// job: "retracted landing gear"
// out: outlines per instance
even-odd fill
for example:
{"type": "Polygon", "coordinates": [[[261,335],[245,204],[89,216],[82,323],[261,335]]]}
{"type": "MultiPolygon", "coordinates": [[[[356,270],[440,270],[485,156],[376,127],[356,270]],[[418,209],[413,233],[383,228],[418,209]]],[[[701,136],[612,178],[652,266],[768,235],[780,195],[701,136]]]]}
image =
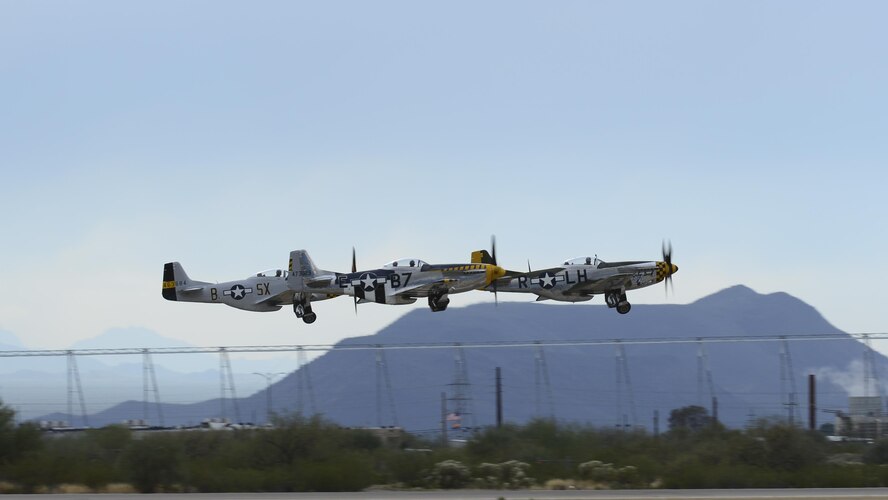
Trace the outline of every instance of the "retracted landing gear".
{"type": "Polygon", "coordinates": [[[621,314],[627,314],[631,309],[631,305],[628,301],[625,293],[621,291],[611,291],[606,293],[605,298],[606,303],[609,308],[616,308],[617,312],[621,314]]]}
{"type": "Polygon", "coordinates": [[[428,302],[430,309],[434,312],[445,311],[450,302],[447,293],[438,293],[436,294],[430,294],[428,297],[428,302]]]}
{"type": "Polygon", "coordinates": [[[316,319],[316,313],[313,312],[311,307],[310,302],[294,301],[293,305],[294,311],[297,317],[302,319],[306,324],[312,324],[316,319]]]}

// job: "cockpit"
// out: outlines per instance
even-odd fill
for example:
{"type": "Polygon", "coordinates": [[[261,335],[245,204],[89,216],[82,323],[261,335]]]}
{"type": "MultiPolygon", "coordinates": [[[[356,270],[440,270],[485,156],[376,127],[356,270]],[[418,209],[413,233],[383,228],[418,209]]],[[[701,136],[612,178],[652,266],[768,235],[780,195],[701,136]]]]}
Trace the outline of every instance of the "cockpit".
{"type": "Polygon", "coordinates": [[[588,265],[593,266],[597,268],[601,264],[605,262],[601,260],[596,256],[592,257],[585,256],[587,257],[579,257],[567,260],[564,263],[565,266],[572,265],[588,265]]]}
{"type": "Polygon", "coordinates": [[[428,264],[422,260],[411,258],[406,258],[404,259],[400,259],[389,263],[382,267],[392,269],[410,268],[414,268],[419,269],[428,264]]]}
{"type": "Polygon", "coordinates": [[[255,274],[256,277],[268,277],[266,278],[275,277],[279,278],[283,277],[286,278],[287,274],[286,271],[282,271],[281,269],[273,269],[264,271],[255,274]]]}

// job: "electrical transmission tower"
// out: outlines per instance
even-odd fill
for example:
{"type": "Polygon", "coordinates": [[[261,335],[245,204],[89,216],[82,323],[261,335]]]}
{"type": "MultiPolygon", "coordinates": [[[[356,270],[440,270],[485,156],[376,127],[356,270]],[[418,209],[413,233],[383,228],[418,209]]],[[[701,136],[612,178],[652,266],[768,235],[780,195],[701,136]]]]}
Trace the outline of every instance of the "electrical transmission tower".
{"type": "Polygon", "coordinates": [[[786,407],[788,424],[792,426],[799,420],[796,384],[790,351],[788,343],[785,337],[781,337],[781,348],[780,352],[781,368],[781,394],[782,404],[786,407]]]}
{"type": "Polygon", "coordinates": [[[545,389],[548,409],[548,418],[555,421],[555,415],[552,391],[545,353],[542,346],[538,345],[536,348],[535,359],[535,376],[534,380],[535,386],[535,414],[538,418],[543,416],[542,403],[542,393],[545,389]]]}
{"type": "Polygon", "coordinates": [[[143,418],[147,424],[149,420],[149,393],[154,392],[155,407],[158,417],[158,422],[160,426],[164,426],[164,419],[160,401],[159,392],[154,366],[149,349],[143,349],[143,418]]]}
{"type": "Polygon", "coordinates": [[[241,422],[238,402],[236,394],[234,380],[229,357],[227,349],[223,347],[219,349],[220,357],[220,386],[221,396],[220,400],[221,410],[221,418],[225,419],[227,415],[226,412],[226,400],[229,394],[235,414],[236,422],[241,422]]]}
{"type": "Polygon", "coordinates": [[[630,426],[629,420],[623,409],[623,404],[622,400],[624,391],[628,397],[629,411],[629,416],[631,416],[631,425],[633,428],[637,426],[637,420],[633,390],[629,370],[628,362],[624,347],[621,342],[617,342],[616,357],[617,410],[617,425],[620,429],[624,430],[630,426]]]}
{"type": "MultiPolygon", "coordinates": [[[[452,402],[451,408],[453,413],[464,423],[468,420],[469,425],[468,428],[474,430],[476,426],[475,417],[473,411],[473,402],[464,351],[461,345],[457,344],[454,359],[454,376],[453,383],[449,385],[452,387],[452,395],[448,400],[452,402]]],[[[466,426],[461,428],[467,430],[466,426]]]]}
{"type": "Polygon", "coordinates": [[[296,411],[301,415],[305,415],[304,410],[305,397],[307,393],[311,415],[317,415],[318,413],[315,401],[314,391],[307,358],[304,349],[300,346],[297,350],[297,367],[296,376],[297,392],[296,411]]]}
{"type": "Polygon", "coordinates": [[[89,428],[89,425],[84,396],[78,367],[75,355],[72,351],[67,351],[67,376],[68,386],[67,411],[69,416],[73,421],[73,408],[75,392],[78,398],[81,412],[82,425],[89,428]]]}
{"type": "Polygon", "coordinates": [[[381,428],[383,425],[382,409],[383,403],[383,385],[387,395],[389,409],[392,425],[398,426],[398,422],[388,368],[385,356],[385,350],[380,347],[376,350],[375,360],[376,362],[376,402],[377,424],[381,428]]]}
{"type": "Polygon", "coordinates": [[[708,354],[701,338],[698,342],[697,365],[697,405],[705,408],[707,403],[704,397],[704,385],[708,387],[710,402],[715,401],[715,392],[708,354]]]}

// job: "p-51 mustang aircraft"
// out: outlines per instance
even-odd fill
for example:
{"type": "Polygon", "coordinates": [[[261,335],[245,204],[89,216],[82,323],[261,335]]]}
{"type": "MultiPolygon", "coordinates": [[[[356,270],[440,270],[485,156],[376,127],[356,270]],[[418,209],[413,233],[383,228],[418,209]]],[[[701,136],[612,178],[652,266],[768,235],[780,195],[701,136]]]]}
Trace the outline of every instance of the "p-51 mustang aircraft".
{"type": "Polygon", "coordinates": [[[353,250],[351,273],[341,273],[318,269],[305,250],[291,251],[289,269],[265,271],[244,279],[216,284],[191,280],[178,262],[171,262],[164,265],[162,295],[166,300],[191,302],[220,303],[244,310],[264,312],[280,310],[283,306],[292,304],[295,314],[306,323],[313,323],[317,317],[310,306],[314,302],[346,295],[354,297],[355,309],[359,303],[372,302],[387,304],[412,304],[420,297],[426,297],[432,311],[444,311],[449,303],[449,294],[484,288],[507,274],[504,269],[496,265],[495,247],[493,257],[485,250],[478,251],[485,261],[469,264],[455,264],[433,265],[418,259],[403,259],[389,263],[379,269],[357,272],[355,256],[353,250]]]}
{"type": "MultiPolygon", "coordinates": [[[[621,314],[627,314],[631,308],[625,291],[646,287],[666,280],[665,285],[671,284],[672,275],[678,271],[678,266],[672,264],[672,247],[663,243],[663,261],[604,262],[596,257],[582,257],[568,260],[561,266],[532,271],[528,263],[528,272],[500,279],[491,286],[486,287],[488,291],[494,291],[537,294],[537,301],[552,299],[558,301],[575,302],[589,301],[597,294],[604,294],[606,304],[621,314]]],[[[478,255],[478,262],[484,262],[483,256],[478,255]]]]}
{"type": "Polygon", "coordinates": [[[358,304],[372,302],[383,304],[411,304],[421,297],[427,298],[430,309],[434,312],[444,311],[449,303],[449,295],[486,287],[496,280],[505,276],[507,272],[496,264],[495,247],[493,257],[485,249],[472,254],[484,255],[471,264],[429,264],[419,259],[411,258],[396,260],[377,269],[358,271],[353,249],[351,273],[336,273],[317,269],[305,250],[291,251],[288,284],[293,293],[294,313],[308,324],[317,318],[310,305],[319,296],[324,297],[340,295],[353,296],[356,310],[358,304]]]}
{"type": "MultiPolygon", "coordinates": [[[[243,310],[265,312],[281,310],[282,306],[292,304],[294,293],[289,287],[287,282],[289,272],[278,269],[260,272],[240,280],[218,283],[213,283],[191,280],[179,262],[172,262],[164,264],[162,294],[165,299],[173,301],[215,303],[219,303],[243,310]]],[[[337,295],[318,295],[311,296],[312,301],[325,300],[337,295]]]]}

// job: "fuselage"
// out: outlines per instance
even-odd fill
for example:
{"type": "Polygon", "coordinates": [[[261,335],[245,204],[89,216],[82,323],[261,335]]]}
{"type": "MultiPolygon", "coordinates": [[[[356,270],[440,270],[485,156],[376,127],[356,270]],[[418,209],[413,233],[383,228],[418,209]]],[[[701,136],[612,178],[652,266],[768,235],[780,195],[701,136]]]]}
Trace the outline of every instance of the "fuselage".
{"type": "Polygon", "coordinates": [[[314,293],[356,296],[360,301],[390,304],[407,304],[415,302],[417,297],[464,292],[477,289],[482,289],[494,279],[503,275],[502,269],[490,264],[429,264],[419,259],[399,259],[380,268],[349,273],[332,273],[307,280],[301,283],[293,282],[293,288],[298,291],[310,291],[314,293]]]}
{"type": "MultiPolygon", "coordinates": [[[[667,274],[667,263],[659,261],[634,261],[607,263],[593,258],[580,258],[566,261],[562,266],[525,273],[509,278],[499,280],[496,285],[498,292],[533,293],[542,298],[571,302],[588,301],[596,295],[611,292],[625,293],[627,291],[646,287],[663,281],[667,274]]],[[[493,287],[487,287],[488,291],[493,291],[493,287]]]]}

